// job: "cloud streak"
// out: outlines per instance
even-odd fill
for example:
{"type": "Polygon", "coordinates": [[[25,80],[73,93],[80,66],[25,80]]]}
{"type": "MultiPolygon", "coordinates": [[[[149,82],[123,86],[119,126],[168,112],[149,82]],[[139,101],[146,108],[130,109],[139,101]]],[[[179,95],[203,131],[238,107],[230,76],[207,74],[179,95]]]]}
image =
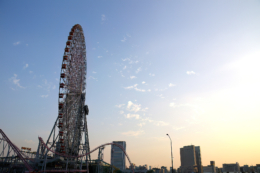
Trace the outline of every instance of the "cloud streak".
{"type": "Polygon", "coordinates": [[[170,83],[169,86],[169,87],[173,87],[177,85],[175,84],[170,83]]]}
{"type": "Polygon", "coordinates": [[[139,119],[140,118],[139,114],[128,114],[127,113],[126,118],[131,119],[132,118],[139,119]]]}
{"type": "Polygon", "coordinates": [[[146,91],[145,89],[141,89],[137,88],[137,85],[139,84],[134,84],[136,85],[125,87],[123,88],[126,89],[133,89],[137,91],[143,92],[147,92],[146,91]]]}
{"type": "Polygon", "coordinates": [[[101,16],[101,21],[105,21],[106,19],[106,17],[103,13],[101,16]]]}
{"type": "Polygon", "coordinates": [[[24,89],[26,87],[21,86],[20,83],[20,79],[17,78],[17,74],[13,74],[15,75],[9,79],[13,82],[12,83],[19,87],[24,89]]]}
{"type": "Polygon", "coordinates": [[[128,100],[127,109],[129,111],[137,112],[141,110],[141,104],[137,105],[139,104],[134,104],[133,102],[129,101],[128,100]]]}
{"type": "Polygon", "coordinates": [[[193,71],[187,71],[186,74],[191,75],[197,74],[193,71]]]}
{"type": "Polygon", "coordinates": [[[22,42],[18,41],[12,44],[15,46],[18,45],[22,42]]]}
{"type": "Polygon", "coordinates": [[[28,64],[24,64],[26,65],[22,68],[24,69],[28,68],[29,65],[28,64]]]}
{"type": "Polygon", "coordinates": [[[131,131],[123,132],[120,134],[127,136],[137,136],[145,134],[146,133],[142,130],[138,130],[140,131],[131,131]]]}

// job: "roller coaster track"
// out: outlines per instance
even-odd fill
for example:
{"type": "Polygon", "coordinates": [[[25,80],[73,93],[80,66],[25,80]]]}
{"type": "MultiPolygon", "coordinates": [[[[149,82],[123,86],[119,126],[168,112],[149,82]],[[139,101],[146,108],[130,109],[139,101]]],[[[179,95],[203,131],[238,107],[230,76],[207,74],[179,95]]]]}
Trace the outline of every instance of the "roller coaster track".
{"type": "Polygon", "coordinates": [[[28,169],[29,172],[33,172],[33,168],[30,166],[26,160],[22,155],[22,154],[18,148],[18,147],[15,146],[9,139],[2,130],[1,128],[0,131],[0,132],[3,138],[13,150],[22,161],[27,169],[28,169]]]}
{"type": "MultiPolygon", "coordinates": [[[[39,142],[40,140],[41,144],[47,148],[47,150],[60,156],[70,158],[77,158],[86,156],[90,154],[95,151],[101,147],[103,147],[107,145],[114,145],[120,148],[124,153],[128,160],[130,165],[132,165],[131,161],[123,147],[121,145],[114,143],[106,143],[99,146],[89,152],[88,153],[76,156],[73,156],[60,153],[52,150],[46,145],[41,137],[39,137],[39,142]]],[[[3,138],[13,150],[22,161],[27,169],[29,170],[25,172],[33,172],[33,168],[30,166],[26,160],[30,159],[28,158],[23,158],[26,157],[19,149],[16,145],[11,142],[10,140],[2,130],[1,128],[0,130],[0,134],[1,134],[3,138]]],[[[70,172],[74,172],[72,171],[79,172],[86,172],[86,170],[70,170],[70,172]]],[[[134,173],[134,170],[132,166],[131,168],[133,173],[134,173]]],[[[50,170],[48,171],[44,171],[47,172],[53,172],[50,170]]],[[[60,171],[63,172],[64,172],[64,170],[60,171]]],[[[56,172],[60,172],[58,171],[56,170],[56,172]]],[[[31,158],[30,160],[32,161],[31,158]]],[[[41,172],[43,171],[38,171],[41,172]]]]}
{"type": "Polygon", "coordinates": [[[130,166],[132,170],[132,173],[134,173],[134,170],[132,166],[131,166],[132,164],[130,159],[122,146],[118,144],[114,143],[106,143],[99,146],[89,152],[85,154],[76,156],[72,156],[60,153],[52,150],[46,145],[41,137],[39,137],[39,139],[42,145],[44,145],[47,149],[47,150],[51,151],[51,152],[63,157],[72,158],[77,158],[86,156],[90,154],[96,150],[101,147],[103,147],[107,145],[114,145],[118,147],[123,151],[129,162],[130,166]]]}

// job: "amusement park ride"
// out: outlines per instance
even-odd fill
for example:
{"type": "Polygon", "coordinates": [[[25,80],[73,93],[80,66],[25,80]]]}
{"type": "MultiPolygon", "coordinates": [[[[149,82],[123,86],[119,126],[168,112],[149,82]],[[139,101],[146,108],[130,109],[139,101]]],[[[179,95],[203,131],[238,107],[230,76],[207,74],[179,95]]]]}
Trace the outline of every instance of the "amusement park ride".
{"type": "Polygon", "coordinates": [[[125,154],[131,166],[132,165],[128,156],[122,146],[114,143],[107,143],[97,147],[91,151],[90,150],[86,116],[89,112],[88,106],[85,105],[86,85],[86,51],[85,40],[82,28],[79,24],[73,26],[69,34],[64,53],[61,69],[58,99],[58,115],[46,143],[39,136],[39,142],[37,152],[28,152],[21,150],[14,144],[10,140],[0,128],[0,145],[4,146],[0,150],[0,173],[5,172],[13,172],[17,173],[30,172],[72,172],[105,173],[113,173],[113,167],[103,161],[103,154],[104,146],[109,145],[115,145],[121,149],[125,154]],[[99,149],[98,160],[91,160],[90,153],[95,152],[93,151],[99,149]]]}

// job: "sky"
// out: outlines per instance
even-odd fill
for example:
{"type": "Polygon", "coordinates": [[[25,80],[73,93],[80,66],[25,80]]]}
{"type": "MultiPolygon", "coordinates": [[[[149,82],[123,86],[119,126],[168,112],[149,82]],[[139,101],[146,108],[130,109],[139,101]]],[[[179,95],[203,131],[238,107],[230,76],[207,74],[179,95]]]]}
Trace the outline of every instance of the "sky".
{"type": "MultiPolygon", "coordinates": [[[[1,60],[0,77],[0,127],[14,143],[20,147],[31,147],[34,152],[38,147],[38,135],[46,141],[58,115],[58,99],[60,70],[65,46],[70,30],[75,24],[80,24],[84,31],[87,53],[87,79],[86,102],[90,110],[87,118],[90,150],[104,143],[115,141],[126,141],[126,150],[132,162],[138,165],[146,164],[154,167],[171,166],[171,157],[170,140],[165,134],[169,134],[172,140],[174,169],[180,166],[180,148],[189,145],[200,146],[202,163],[205,167],[213,160],[219,168],[225,163],[235,163],[252,165],[259,164],[260,147],[260,115],[260,80],[259,75],[260,53],[260,2],[255,0],[248,1],[244,0],[195,1],[191,0],[180,1],[174,0],[139,0],[59,1],[0,1],[0,56],[1,60]]],[[[110,163],[111,147],[107,146],[104,152],[104,161],[110,163]]],[[[91,155],[92,159],[97,159],[97,151],[91,155]]]]}

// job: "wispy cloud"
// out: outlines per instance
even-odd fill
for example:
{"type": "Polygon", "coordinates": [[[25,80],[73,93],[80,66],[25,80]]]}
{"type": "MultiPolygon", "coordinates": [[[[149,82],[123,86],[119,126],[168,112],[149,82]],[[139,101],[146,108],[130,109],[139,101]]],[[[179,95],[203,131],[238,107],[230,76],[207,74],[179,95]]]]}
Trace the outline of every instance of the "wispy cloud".
{"type": "Polygon", "coordinates": [[[124,114],[124,111],[122,110],[118,112],[121,114],[124,114]]]}
{"type": "Polygon", "coordinates": [[[20,79],[17,78],[17,74],[13,74],[15,75],[9,79],[14,83],[12,84],[14,84],[18,86],[19,87],[24,89],[26,87],[21,86],[20,83],[20,79]]]}
{"type": "Polygon", "coordinates": [[[101,16],[101,21],[105,21],[106,19],[106,17],[103,13],[101,16]]]}
{"type": "Polygon", "coordinates": [[[115,107],[120,108],[124,106],[126,104],[118,104],[120,105],[115,105],[115,107]]]}
{"type": "Polygon", "coordinates": [[[145,134],[146,133],[142,130],[138,130],[140,131],[132,131],[124,132],[120,133],[123,135],[130,136],[137,136],[145,134]]]}
{"type": "Polygon", "coordinates": [[[89,76],[89,79],[93,79],[96,80],[98,79],[92,76],[89,76]]]}
{"type": "Polygon", "coordinates": [[[125,36],[121,41],[121,42],[125,42],[127,40],[125,36]]]}
{"type": "Polygon", "coordinates": [[[130,76],[130,79],[132,79],[136,78],[136,76],[130,76]]]}
{"type": "Polygon", "coordinates": [[[149,119],[151,118],[142,118],[141,121],[146,122],[152,123],[157,126],[167,126],[170,124],[166,122],[160,120],[160,121],[149,119]]]}
{"type": "Polygon", "coordinates": [[[156,95],[159,96],[161,98],[165,98],[161,93],[160,95],[156,95]]]}
{"type": "Polygon", "coordinates": [[[142,69],[140,66],[136,71],[136,73],[139,73],[142,69]]]}
{"type": "Polygon", "coordinates": [[[173,127],[173,129],[177,131],[185,128],[186,127],[183,126],[179,127],[173,127]]]}
{"type": "Polygon", "coordinates": [[[12,44],[15,45],[15,46],[20,44],[22,42],[18,41],[12,44]]]}
{"type": "Polygon", "coordinates": [[[155,124],[157,126],[168,126],[170,124],[163,121],[156,121],[155,124]]]}
{"type": "Polygon", "coordinates": [[[150,76],[154,77],[155,75],[156,74],[149,73],[150,76]]]}
{"type": "Polygon", "coordinates": [[[137,112],[141,110],[141,104],[134,104],[133,102],[129,101],[128,100],[127,109],[129,111],[137,112]]]}
{"type": "Polygon", "coordinates": [[[120,73],[121,77],[126,77],[124,76],[122,71],[118,72],[120,73]]]}
{"type": "Polygon", "coordinates": [[[197,74],[193,71],[187,71],[186,73],[189,75],[197,74]]]}
{"type": "Polygon", "coordinates": [[[127,113],[126,118],[131,119],[132,118],[139,119],[140,118],[139,114],[128,114],[127,113]]]}
{"type": "Polygon", "coordinates": [[[124,87],[124,89],[131,89],[136,88],[138,84],[134,84],[133,86],[124,87]]]}
{"type": "Polygon", "coordinates": [[[130,61],[130,59],[128,58],[124,58],[126,59],[122,59],[122,61],[130,61]]]}
{"type": "Polygon", "coordinates": [[[28,64],[24,64],[26,65],[22,68],[24,69],[28,68],[29,65],[28,64]]]}
{"type": "Polygon", "coordinates": [[[124,66],[123,69],[124,70],[128,67],[124,66]]]}
{"type": "Polygon", "coordinates": [[[93,71],[92,73],[96,74],[98,72],[93,71]]]}
{"type": "Polygon", "coordinates": [[[177,105],[173,102],[169,104],[169,106],[174,108],[174,107],[177,105]]]}
{"type": "Polygon", "coordinates": [[[130,62],[128,63],[130,64],[136,64],[140,61],[136,60],[131,60],[130,58],[126,58],[121,60],[125,62],[126,61],[130,62]]]}
{"type": "Polygon", "coordinates": [[[98,58],[102,58],[102,56],[98,56],[98,58]]]}
{"type": "Polygon", "coordinates": [[[170,83],[169,86],[169,87],[173,87],[177,85],[175,84],[170,83]]]}
{"type": "Polygon", "coordinates": [[[32,72],[34,71],[29,71],[30,74],[34,73],[32,72]]]}
{"type": "Polygon", "coordinates": [[[42,95],[39,97],[46,98],[49,96],[47,95],[42,95]]]}
{"type": "Polygon", "coordinates": [[[48,82],[47,79],[43,79],[42,82],[43,80],[43,84],[37,86],[44,89],[45,90],[50,91],[50,89],[54,89],[52,88],[55,86],[54,90],[56,87],[56,86],[51,83],[53,82],[48,82]]]}
{"type": "Polygon", "coordinates": [[[145,84],[147,82],[143,81],[142,84],[145,84]]]}
{"type": "Polygon", "coordinates": [[[141,123],[139,123],[138,126],[142,127],[143,126],[147,123],[143,122],[141,123]]]}
{"type": "Polygon", "coordinates": [[[144,92],[147,90],[137,88],[137,85],[139,84],[136,84],[132,86],[124,87],[124,89],[133,89],[137,91],[144,92]]]}

